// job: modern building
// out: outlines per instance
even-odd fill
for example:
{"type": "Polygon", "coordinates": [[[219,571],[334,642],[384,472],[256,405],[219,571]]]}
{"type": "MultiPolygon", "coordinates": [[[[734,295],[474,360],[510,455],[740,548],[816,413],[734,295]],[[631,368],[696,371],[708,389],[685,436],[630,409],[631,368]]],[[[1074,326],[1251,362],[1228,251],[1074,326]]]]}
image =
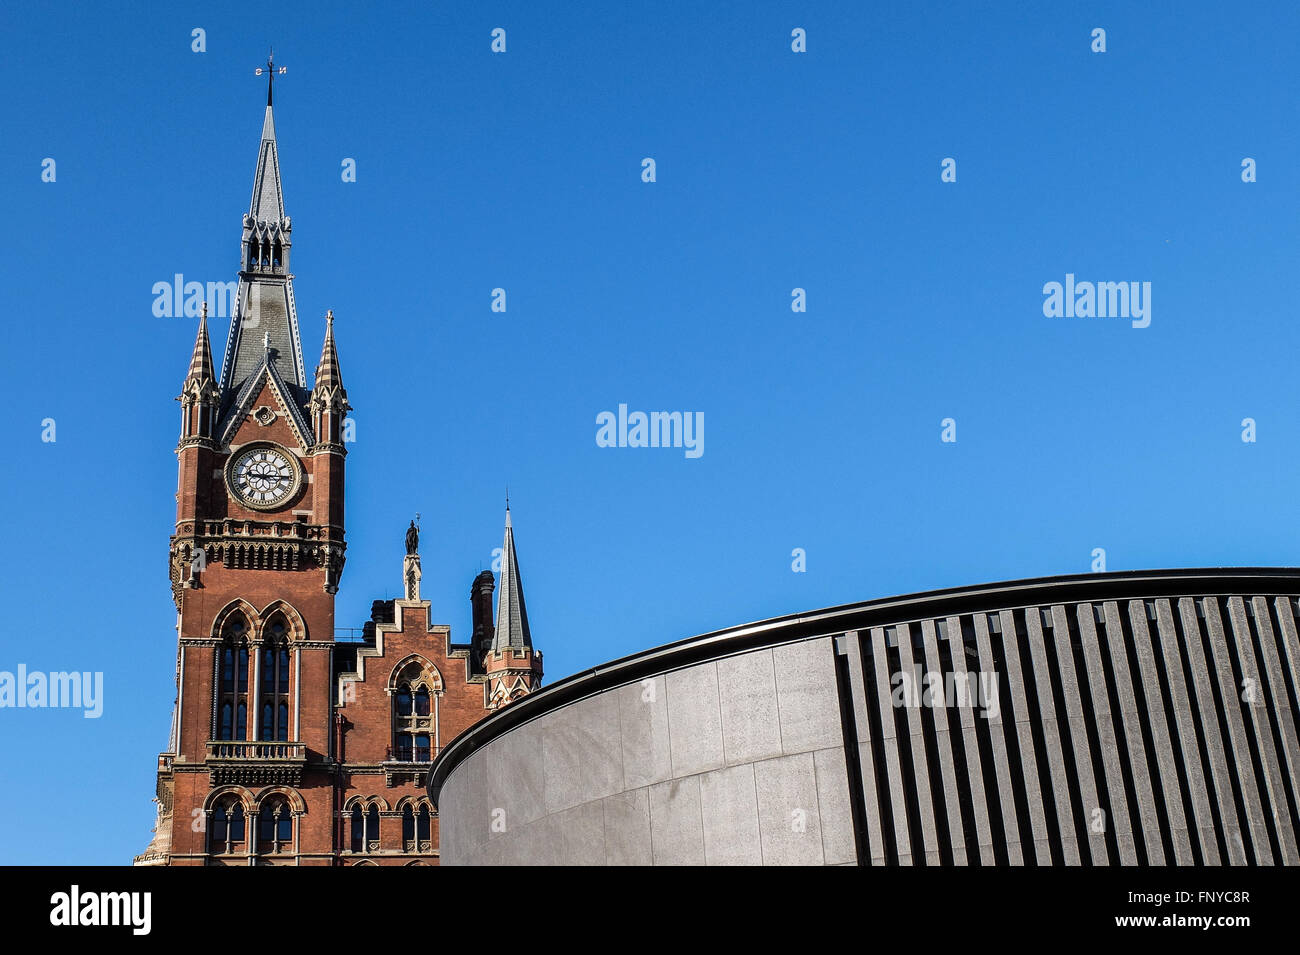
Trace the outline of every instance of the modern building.
{"type": "Polygon", "coordinates": [[[773,619],[684,640],[577,674],[483,720],[446,747],[433,765],[428,792],[441,811],[443,864],[1217,865],[1296,864],[1299,801],[1300,569],[1215,569],[1091,574],[937,591],[773,619]]]}
{"type": "Polygon", "coordinates": [[[376,601],[360,635],[336,630],[334,604],[345,562],[344,477],[351,409],[342,379],[331,314],[327,316],[322,353],[309,389],[305,375],[290,265],[292,226],[284,208],[270,88],[249,211],[243,216],[238,291],[220,376],[214,372],[205,308],[182,392],[177,518],[168,558],[177,618],[176,694],[168,749],[158,757],[158,817],[153,840],[136,865],[431,864],[438,862],[439,820],[424,792],[429,769],[441,746],[479,719],[540,686],[543,660],[533,647],[507,505],[499,589],[490,570],[478,574],[471,586],[473,632],[470,641],[457,644],[420,595],[421,568],[415,524],[407,532],[399,600],[376,601]]]}

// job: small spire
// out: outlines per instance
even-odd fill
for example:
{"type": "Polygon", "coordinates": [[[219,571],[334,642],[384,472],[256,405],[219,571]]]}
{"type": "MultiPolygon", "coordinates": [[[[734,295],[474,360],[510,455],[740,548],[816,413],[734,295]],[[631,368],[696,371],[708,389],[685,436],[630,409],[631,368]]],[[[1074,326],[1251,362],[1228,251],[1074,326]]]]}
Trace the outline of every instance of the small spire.
{"type": "Polygon", "coordinates": [[[211,382],[215,381],[211,349],[207,327],[207,304],[205,300],[202,305],[199,327],[186,381],[211,382]]]}
{"type": "Polygon", "coordinates": [[[320,361],[316,370],[314,390],[318,392],[342,387],[341,373],[333,331],[334,318],[332,310],[328,310],[326,318],[328,323],[320,361]]]}
{"type": "Polygon", "coordinates": [[[500,581],[497,597],[496,623],[491,650],[498,651],[508,648],[519,649],[532,649],[531,633],[528,621],[509,511],[507,508],[501,563],[500,581]]]}
{"type": "Polygon", "coordinates": [[[332,310],[327,313],[327,326],[320,361],[316,369],[313,387],[310,395],[309,406],[314,416],[314,424],[318,441],[337,447],[346,439],[342,420],[351,408],[343,384],[333,332],[333,315],[332,310]]]}

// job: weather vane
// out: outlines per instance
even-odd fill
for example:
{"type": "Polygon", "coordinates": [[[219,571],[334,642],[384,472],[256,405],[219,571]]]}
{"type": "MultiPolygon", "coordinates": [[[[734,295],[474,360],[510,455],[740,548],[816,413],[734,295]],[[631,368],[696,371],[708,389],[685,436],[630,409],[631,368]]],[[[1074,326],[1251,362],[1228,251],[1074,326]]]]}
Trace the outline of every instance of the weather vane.
{"type": "Polygon", "coordinates": [[[287,67],[284,66],[276,67],[273,62],[273,49],[269,52],[266,67],[258,67],[255,71],[255,76],[261,76],[265,72],[268,76],[268,107],[272,105],[272,93],[273,81],[276,74],[283,76],[287,74],[287,67]]]}

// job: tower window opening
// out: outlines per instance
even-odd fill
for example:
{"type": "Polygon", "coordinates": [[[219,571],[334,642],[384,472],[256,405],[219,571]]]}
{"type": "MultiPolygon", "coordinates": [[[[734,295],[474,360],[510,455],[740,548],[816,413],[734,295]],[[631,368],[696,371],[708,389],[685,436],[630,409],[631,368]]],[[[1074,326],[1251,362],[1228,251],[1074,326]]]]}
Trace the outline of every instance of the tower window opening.
{"type": "Polygon", "coordinates": [[[218,715],[217,735],[219,740],[246,740],[248,726],[247,715],[250,659],[244,621],[240,618],[235,618],[226,624],[223,630],[222,643],[219,650],[219,684],[217,697],[218,715]]]}
{"type": "Polygon", "coordinates": [[[263,740],[285,741],[289,740],[290,655],[287,640],[287,627],[283,618],[276,617],[266,629],[266,639],[262,647],[258,694],[259,711],[261,715],[259,738],[263,740]]]}

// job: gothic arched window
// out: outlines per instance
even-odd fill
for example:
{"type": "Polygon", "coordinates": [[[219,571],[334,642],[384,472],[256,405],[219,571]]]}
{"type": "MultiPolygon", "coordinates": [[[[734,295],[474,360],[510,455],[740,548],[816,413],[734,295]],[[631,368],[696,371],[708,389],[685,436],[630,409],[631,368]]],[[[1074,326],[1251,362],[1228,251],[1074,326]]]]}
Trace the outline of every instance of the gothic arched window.
{"type": "Polygon", "coordinates": [[[272,797],[262,803],[258,813],[257,852],[262,853],[278,853],[292,849],[293,833],[293,816],[289,805],[283,797],[272,797]]]}
{"type": "Polygon", "coordinates": [[[213,810],[209,834],[209,852],[216,854],[228,854],[242,850],[245,842],[245,818],[242,804],[237,797],[231,796],[219,801],[213,810]]]}
{"type": "Polygon", "coordinates": [[[242,615],[234,615],[224,626],[219,651],[218,740],[243,740],[247,738],[247,716],[249,653],[247,642],[247,625],[242,615]]]}
{"type": "Polygon", "coordinates": [[[351,810],[351,850],[357,853],[378,851],[379,847],[379,809],[373,805],[366,809],[358,805],[351,810]]]}
{"type": "Polygon", "coordinates": [[[433,758],[430,740],[434,722],[431,718],[431,706],[434,689],[429,685],[430,675],[413,663],[409,669],[410,676],[406,679],[399,679],[393,692],[393,724],[395,758],[400,761],[428,762],[433,758]]]}
{"type": "Polygon", "coordinates": [[[266,628],[261,652],[258,697],[260,712],[259,740],[289,740],[289,714],[290,656],[287,639],[288,631],[284,618],[278,614],[266,628]]]}
{"type": "Polygon", "coordinates": [[[409,852],[424,852],[431,851],[430,828],[430,821],[431,815],[427,805],[421,805],[417,809],[408,804],[403,808],[403,850],[409,852]]]}

